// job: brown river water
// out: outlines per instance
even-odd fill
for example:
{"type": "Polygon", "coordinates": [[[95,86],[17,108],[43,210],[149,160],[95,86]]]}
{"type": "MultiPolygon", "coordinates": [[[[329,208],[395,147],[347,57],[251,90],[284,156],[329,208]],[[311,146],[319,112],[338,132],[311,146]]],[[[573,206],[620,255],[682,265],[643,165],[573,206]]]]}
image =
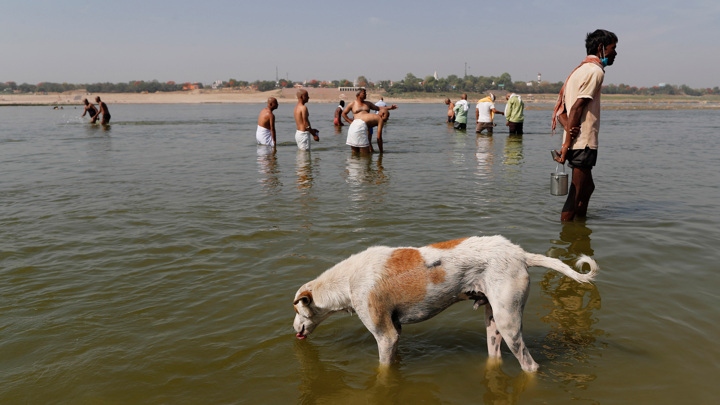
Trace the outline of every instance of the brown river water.
{"type": "Polygon", "coordinates": [[[508,136],[502,116],[492,137],[453,130],[444,123],[445,105],[400,105],[388,124],[384,154],[354,158],[345,144],[346,126],[339,135],[332,126],[333,104],[309,104],[311,117],[322,138],[310,153],[298,152],[293,138],[292,105],[282,104],[277,111],[280,144],[275,155],[255,145],[254,134],[260,105],[112,105],[112,127],[90,126],[73,107],[0,107],[0,404],[223,404],[246,403],[356,404],[563,403],[715,403],[719,397],[720,273],[719,157],[720,110],[603,110],[595,191],[586,222],[559,223],[564,198],[550,195],[550,173],[556,169],[549,152],[561,139],[549,136],[549,110],[527,110],[524,137],[508,136]],[[373,245],[416,246],[473,235],[502,235],[529,251],[559,258],[570,265],[581,253],[593,257],[602,268],[594,285],[582,285],[545,268],[531,268],[531,293],[524,315],[524,340],[541,369],[534,375],[525,374],[504,344],[501,366],[488,365],[482,310],[472,311],[472,302],[461,302],[427,322],[404,326],[399,347],[400,362],[384,372],[378,369],[376,342],[355,315],[335,314],[302,342],[294,337],[292,299],[299,286],[348,256],[373,245]]]}

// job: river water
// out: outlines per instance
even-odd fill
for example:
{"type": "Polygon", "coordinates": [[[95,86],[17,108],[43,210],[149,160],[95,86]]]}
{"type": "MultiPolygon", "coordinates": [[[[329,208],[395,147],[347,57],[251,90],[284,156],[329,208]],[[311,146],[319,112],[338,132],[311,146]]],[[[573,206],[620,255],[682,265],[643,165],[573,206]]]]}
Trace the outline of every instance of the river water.
{"type": "Polygon", "coordinates": [[[586,221],[564,224],[558,221],[564,198],[550,195],[550,173],[556,169],[548,151],[560,144],[559,136],[550,137],[548,110],[526,110],[526,135],[510,138],[500,116],[494,137],[456,131],[444,124],[445,106],[403,104],[392,115],[385,137],[385,154],[354,158],[344,143],[347,127],[338,135],[331,124],[334,104],[309,104],[311,121],[322,132],[311,153],[299,152],[293,140],[292,104],[282,104],[277,112],[280,144],[275,155],[254,143],[258,105],[112,105],[113,123],[107,130],[80,119],[81,108],[0,107],[0,403],[176,404],[219,403],[714,403],[718,397],[720,265],[717,250],[720,241],[719,110],[604,110],[595,191],[586,221]],[[473,311],[471,302],[460,303],[427,322],[404,326],[399,348],[401,362],[386,372],[378,372],[376,341],[355,316],[338,313],[302,342],[294,338],[292,299],[297,288],[341,260],[372,245],[417,246],[468,236],[501,234],[528,250],[573,262],[580,253],[592,256],[602,268],[594,286],[580,285],[549,270],[531,267],[531,292],[524,316],[524,338],[541,371],[527,376],[504,345],[502,366],[488,366],[482,311],[473,311]]]}

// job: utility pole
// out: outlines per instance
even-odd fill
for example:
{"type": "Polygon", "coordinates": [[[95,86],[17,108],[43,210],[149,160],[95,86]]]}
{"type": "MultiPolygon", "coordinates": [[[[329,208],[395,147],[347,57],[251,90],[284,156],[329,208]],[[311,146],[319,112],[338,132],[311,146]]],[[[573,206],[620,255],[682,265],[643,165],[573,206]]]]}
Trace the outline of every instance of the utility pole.
{"type": "Polygon", "coordinates": [[[467,77],[467,62],[465,62],[464,78],[467,77]]]}

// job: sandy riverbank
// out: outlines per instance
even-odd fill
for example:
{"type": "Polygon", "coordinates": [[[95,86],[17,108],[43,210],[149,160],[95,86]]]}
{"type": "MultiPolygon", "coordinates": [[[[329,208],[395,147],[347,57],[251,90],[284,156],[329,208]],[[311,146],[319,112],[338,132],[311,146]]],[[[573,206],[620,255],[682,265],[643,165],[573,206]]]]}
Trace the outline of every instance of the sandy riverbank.
{"type": "MultiPolygon", "coordinates": [[[[260,104],[265,103],[268,97],[276,97],[281,104],[295,103],[295,89],[276,90],[261,92],[254,91],[222,90],[203,89],[199,90],[172,92],[142,93],[88,93],[83,91],[43,94],[8,94],[0,93],[0,106],[35,105],[61,106],[66,105],[81,105],[84,98],[94,101],[95,96],[100,96],[107,104],[204,104],[211,103],[228,104],[237,103],[260,104]]],[[[603,95],[603,107],[619,109],[720,109],[720,96],[691,97],[685,96],[651,96],[603,95]]],[[[382,96],[388,104],[415,103],[443,103],[446,96],[454,100],[459,98],[459,94],[413,94],[394,97],[378,92],[370,91],[367,100],[376,101],[382,96]]],[[[336,89],[308,89],[310,93],[310,103],[336,103],[340,98],[349,101],[354,99],[354,93],[350,92],[341,93],[336,89]]],[[[537,94],[535,95],[522,95],[528,109],[546,109],[551,107],[557,96],[553,94],[537,94]]],[[[469,94],[468,98],[472,103],[485,95],[479,94],[469,94]]],[[[498,103],[503,104],[505,98],[498,94],[498,103]]]]}

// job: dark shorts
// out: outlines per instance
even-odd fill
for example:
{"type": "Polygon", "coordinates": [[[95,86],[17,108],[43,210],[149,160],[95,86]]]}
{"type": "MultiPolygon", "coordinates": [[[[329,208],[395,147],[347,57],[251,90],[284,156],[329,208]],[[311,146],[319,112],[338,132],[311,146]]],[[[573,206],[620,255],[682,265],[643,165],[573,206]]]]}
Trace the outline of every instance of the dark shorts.
{"type": "Polygon", "coordinates": [[[518,123],[512,122],[508,122],[509,132],[511,134],[515,134],[522,135],[523,133],[523,123],[521,122],[516,122],[518,123]]]}
{"type": "Polygon", "coordinates": [[[466,123],[462,123],[456,122],[454,124],[454,128],[459,130],[463,130],[466,129],[466,123]]]}
{"type": "Polygon", "coordinates": [[[568,166],[572,168],[591,168],[596,165],[597,157],[597,149],[591,149],[587,147],[584,149],[576,149],[578,150],[571,149],[566,152],[566,161],[568,162],[568,166]]]}
{"type": "Polygon", "coordinates": [[[455,121],[455,117],[453,116],[448,116],[447,119],[447,123],[454,123],[455,121]]]}

